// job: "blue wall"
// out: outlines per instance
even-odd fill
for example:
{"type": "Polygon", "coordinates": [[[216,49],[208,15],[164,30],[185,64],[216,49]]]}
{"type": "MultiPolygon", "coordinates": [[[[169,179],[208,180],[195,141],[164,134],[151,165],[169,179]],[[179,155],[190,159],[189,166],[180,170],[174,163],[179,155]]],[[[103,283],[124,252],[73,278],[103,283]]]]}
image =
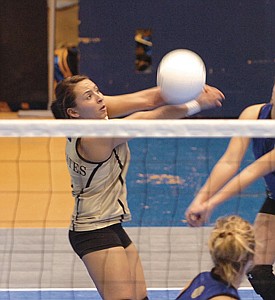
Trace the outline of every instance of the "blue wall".
{"type": "MultiPolygon", "coordinates": [[[[169,138],[169,140],[161,138],[132,139],[129,143],[131,154],[131,161],[127,177],[128,195],[128,201],[130,209],[132,212],[132,221],[126,224],[126,226],[187,226],[184,215],[185,211],[197,193],[208,177],[212,169],[218,160],[223,154],[227,147],[229,138],[169,138]]],[[[211,217],[208,224],[212,225],[219,216],[227,214],[238,214],[248,220],[252,223],[265,198],[265,187],[263,178],[261,178],[242,192],[216,208],[211,217]]],[[[244,168],[255,159],[250,147],[243,160],[240,170],[244,168]]]]}
{"type": "Polygon", "coordinates": [[[156,69],[162,57],[169,51],[179,48],[188,48],[200,54],[206,64],[207,72],[207,83],[218,87],[225,93],[226,97],[223,108],[205,112],[200,116],[207,117],[219,117],[226,118],[237,117],[246,106],[256,103],[269,101],[275,75],[275,41],[275,0],[268,0],[180,0],[141,0],[137,1],[123,0],[80,0],[80,37],[101,38],[99,43],[80,44],[80,71],[92,77],[105,94],[116,94],[130,92],[154,86],[156,82],[156,69]],[[135,44],[134,39],[135,31],[140,28],[151,28],[153,32],[153,72],[149,74],[137,74],[134,67],[135,53],[135,44]],[[252,63],[248,64],[249,59],[252,63]]]}

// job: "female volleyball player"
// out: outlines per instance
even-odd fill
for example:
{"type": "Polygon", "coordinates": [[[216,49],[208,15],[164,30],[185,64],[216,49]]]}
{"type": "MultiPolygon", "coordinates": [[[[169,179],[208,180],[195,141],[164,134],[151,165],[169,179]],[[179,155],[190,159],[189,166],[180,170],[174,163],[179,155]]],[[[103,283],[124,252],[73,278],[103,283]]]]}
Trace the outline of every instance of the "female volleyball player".
{"type": "MultiPolygon", "coordinates": [[[[72,182],[72,192],[75,199],[75,205],[69,232],[69,239],[74,250],[83,261],[102,298],[115,300],[128,299],[147,299],[147,294],[143,271],[139,256],[135,246],[121,226],[122,222],[130,220],[131,217],[126,198],[126,187],[125,180],[130,157],[126,138],[78,137],[80,138],[67,138],[66,151],[66,159],[72,182]]],[[[56,118],[73,119],[100,119],[107,123],[109,118],[126,115],[125,119],[144,119],[183,118],[192,113],[192,109],[185,104],[178,106],[165,106],[158,88],[154,88],[131,94],[111,97],[102,95],[95,83],[85,76],[76,75],[65,79],[56,86],[56,100],[52,105],[52,112],[56,118]]],[[[224,98],[223,94],[215,88],[207,86],[197,100],[202,109],[205,109],[221,105],[220,101],[224,98]]]]}
{"type": "Polygon", "coordinates": [[[221,300],[240,299],[237,289],[238,289],[246,272],[251,268],[253,261],[255,242],[254,233],[251,224],[240,217],[232,215],[232,216],[223,217],[218,219],[210,235],[208,243],[210,253],[214,266],[210,272],[203,272],[196,276],[186,288],[181,293],[177,298],[177,300],[188,300],[192,299],[211,300],[221,300]]]}
{"type": "MultiPolygon", "coordinates": [[[[275,236],[274,232],[275,224],[275,170],[274,151],[275,139],[271,138],[253,138],[253,151],[257,161],[243,171],[231,181],[230,181],[238,170],[248,147],[250,139],[243,137],[233,137],[225,153],[217,163],[213,169],[208,179],[186,211],[186,216],[188,223],[192,226],[199,226],[208,220],[213,210],[216,206],[246,187],[260,176],[264,177],[266,185],[266,199],[255,220],[255,235],[257,243],[255,253],[255,265],[251,272],[247,274],[249,280],[254,289],[263,299],[268,300],[274,299],[275,291],[275,277],[273,273],[273,265],[275,261],[275,236]]],[[[270,103],[254,105],[245,109],[240,116],[240,119],[275,119],[275,108],[274,103],[275,85],[274,83],[272,97],[270,103]]]]}

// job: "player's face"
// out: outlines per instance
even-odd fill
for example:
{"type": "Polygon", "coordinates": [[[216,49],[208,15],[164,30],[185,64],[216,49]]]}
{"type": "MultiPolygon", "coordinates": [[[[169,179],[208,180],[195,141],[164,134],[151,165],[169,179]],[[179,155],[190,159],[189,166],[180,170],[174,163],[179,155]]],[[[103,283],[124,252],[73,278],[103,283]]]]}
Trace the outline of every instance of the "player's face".
{"type": "Polygon", "coordinates": [[[96,84],[90,80],[86,79],[85,80],[78,82],[75,87],[74,92],[76,96],[75,103],[76,101],[76,106],[71,110],[76,113],[75,117],[77,117],[80,119],[105,119],[107,116],[107,109],[104,102],[104,96],[99,90],[96,84]]]}

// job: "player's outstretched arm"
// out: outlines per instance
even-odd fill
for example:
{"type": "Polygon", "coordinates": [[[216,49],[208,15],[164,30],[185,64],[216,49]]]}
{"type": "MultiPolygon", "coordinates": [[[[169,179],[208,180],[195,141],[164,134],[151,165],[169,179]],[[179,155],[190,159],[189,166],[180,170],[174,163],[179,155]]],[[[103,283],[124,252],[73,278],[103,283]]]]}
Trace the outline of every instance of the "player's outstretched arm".
{"type": "Polygon", "coordinates": [[[191,214],[193,213],[187,215],[188,219],[188,223],[192,226],[199,226],[206,222],[207,222],[213,211],[216,207],[232,197],[238,194],[258,179],[274,171],[275,171],[275,148],[273,150],[264,155],[248,166],[232,179],[221,189],[206,202],[205,202],[197,208],[197,215],[191,214]]]}
{"type": "MultiPolygon", "coordinates": [[[[199,226],[203,224],[208,218],[211,212],[211,208],[206,202],[222,188],[227,182],[233,178],[239,169],[241,163],[249,145],[250,139],[246,137],[233,137],[230,142],[224,154],[216,164],[210,174],[207,180],[187,209],[185,213],[186,218],[188,222],[191,226],[199,226]]],[[[240,120],[245,119],[257,119],[258,115],[260,109],[263,104],[258,105],[254,105],[247,108],[243,111],[239,118],[240,120]]]]}
{"type": "MultiPolygon", "coordinates": [[[[113,118],[118,117],[125,116],[141,111],[145,112],[150,110],[154,110],[159,107],[163,106],[166,104],[160,92],[160,87],[154,87],[149,89],[144,90],[133,93],[115,96],[104,96],[105,103],[107,107],[108,111],[109,118],[113,118]]],[[[224,96],[222,92],[216,88],[208,85],[206,85],[203,91],[198,98],[197,101],[199,108],[196,112],[222,106],[222,101],[224,100],[224,96]]],[[[157,113],[157,117],[155,113],[149,117],[147,114],[136,115],[130,118],[154,119],[159,118],[165,119],[174,118],[183,118],[187,116],[188,107],[186,107],[186,103],[182,105],[177,105],[176,108],[173,104],[170,109],[160,109],[157,113]],[[177,107],[181,108],[175,116],[172,111],[177,109],[177,107]],[[168,110],[164,116],[165,110],[168,110]]]]}

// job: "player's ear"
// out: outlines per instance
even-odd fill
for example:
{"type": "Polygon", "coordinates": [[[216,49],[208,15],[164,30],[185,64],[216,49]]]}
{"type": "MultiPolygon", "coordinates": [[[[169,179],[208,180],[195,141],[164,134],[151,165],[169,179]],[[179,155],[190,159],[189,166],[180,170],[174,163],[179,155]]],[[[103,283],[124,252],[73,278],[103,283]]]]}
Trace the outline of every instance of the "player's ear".
{"type": "Polygon", "coordinates": [[[69,108],[67,109],[67,113],[70,117],[74,118],[78,118],[79,117],[79,113],[73,108],[69,108]]]}

